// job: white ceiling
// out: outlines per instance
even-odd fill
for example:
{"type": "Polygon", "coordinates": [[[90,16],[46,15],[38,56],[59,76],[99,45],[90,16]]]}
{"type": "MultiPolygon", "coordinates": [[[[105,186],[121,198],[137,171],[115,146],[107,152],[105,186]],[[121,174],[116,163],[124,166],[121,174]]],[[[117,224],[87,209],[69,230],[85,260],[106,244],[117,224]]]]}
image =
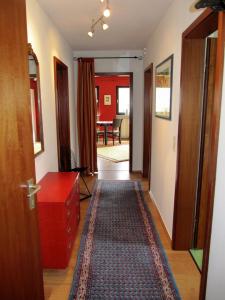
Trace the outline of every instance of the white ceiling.
{"type": "Polygon", "coordinates": [[[93,17],[95,19],[100,16],[104,6],[99,0],[38,0],[44,10],[50,17],[63,35],[73,48],[73,50],[114,50],[137,49],[143,49],[152,31],[166,11],[172,0],[110,0],[111,15],[110,18],[106,19],[110,27],[107,31],[103,31],[99,25],[96,29],[95,36],[94,38],[90,38],[87,34],[90,28],[93,17]]]}

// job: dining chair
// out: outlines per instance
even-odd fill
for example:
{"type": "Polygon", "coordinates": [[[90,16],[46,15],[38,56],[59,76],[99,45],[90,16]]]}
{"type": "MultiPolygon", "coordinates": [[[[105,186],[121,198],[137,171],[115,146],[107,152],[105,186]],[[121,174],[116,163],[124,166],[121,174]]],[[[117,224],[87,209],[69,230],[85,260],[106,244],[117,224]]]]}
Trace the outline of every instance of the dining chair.
{"type": "Polygon", "coordinates": [[[114,144],[115,137],[116,138],[118,138],[120,145],[121,143],[121,129],[122,119],[119,119],[115,118],[114,117],[112,126],[110,130],[107,130],[107,137],[112,137],[113,141],[113,146],[114,144]]]}
{"type": "Polygon", "coordinates": [[[100,129],[99,128],[99,127],[96,128],[96,132],[97,142],[98,142],[100,137],[104,138],[103,139],[103,145],[105,142],[105,131],[100,129]]]}

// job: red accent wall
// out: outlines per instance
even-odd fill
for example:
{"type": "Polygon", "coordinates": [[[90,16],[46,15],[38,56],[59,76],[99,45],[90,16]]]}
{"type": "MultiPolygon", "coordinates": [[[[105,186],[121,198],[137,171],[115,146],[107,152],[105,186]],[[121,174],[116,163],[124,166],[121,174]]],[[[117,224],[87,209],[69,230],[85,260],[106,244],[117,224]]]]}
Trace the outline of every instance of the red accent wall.
{"type": "Polygon", "coordinates": [[[113,120],[116,116],[116,100],[117,102],[116,95],[116,87],[119,86],[129,87],[130,85],[130,78],[128,77],[110,76],[112,77],[106,76],[102,76],[98,77],[95,77],[95,82],[96,86],[99,86],[99,119],[100,121],[104,121],[113,120]],[[111,95],[111,105],[104,105],[104,95],[111,95]]]}

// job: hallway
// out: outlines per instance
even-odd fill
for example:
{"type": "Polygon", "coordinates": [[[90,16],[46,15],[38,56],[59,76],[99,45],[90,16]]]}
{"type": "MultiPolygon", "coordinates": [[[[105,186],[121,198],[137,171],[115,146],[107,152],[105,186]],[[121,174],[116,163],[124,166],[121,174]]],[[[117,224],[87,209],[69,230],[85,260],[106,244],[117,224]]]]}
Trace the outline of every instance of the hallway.
{"type": "MultiPolygon", "coordinates": [[[[142,187],[144,191],[145,199],[151,212],[167,256],[180,293],[183,300],[197,300],[198,298],[200,279],[200,274],[189,253],[185,251],[172,251],[170,240],[155,206],[151,200],[148,191],[148,184],[147,180],[143,179],[140,173],[128,173],[126,164],[129,162],[124,162],[115,164],[103,159],[99,159],[98,162],[99,170],[98,175],[91,177],[92,176],[87,177],[88,184],[91,189],[94,186],[96,179],[117,179],[121,180],[134,179],[138,179],[142,182],[142,187]]],[[[44,284],[46,300],[66,300],[68,296],[71,287],[71,283],[75,266],[80,243],[80,240],[82,232],[89,201],[88,199],[81,202],[81,218],[79,226],[77,238],[76,238],[71,258],[69,263],[69,267],[65,270],[44,270],[44,284]]],[[[81,184],[81,190],[83,187],[81,184]]]]}

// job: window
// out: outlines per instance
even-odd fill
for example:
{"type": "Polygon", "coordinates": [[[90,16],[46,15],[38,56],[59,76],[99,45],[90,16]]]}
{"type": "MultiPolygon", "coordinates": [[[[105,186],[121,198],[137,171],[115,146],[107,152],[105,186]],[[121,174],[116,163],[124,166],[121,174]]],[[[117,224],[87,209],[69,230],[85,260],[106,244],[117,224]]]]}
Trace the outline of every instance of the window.
{"type": "Polygon", "coordinates": [[[117,114],[120,115],[129,115],[130,111],[130,87],[117,87],[117,114]]]}
{"type": "Polygon", "coordinates": [[[99,86],[96,86],[95,89],[96,102],[97,108],[97,115],[99,112],[99,86]]]}

